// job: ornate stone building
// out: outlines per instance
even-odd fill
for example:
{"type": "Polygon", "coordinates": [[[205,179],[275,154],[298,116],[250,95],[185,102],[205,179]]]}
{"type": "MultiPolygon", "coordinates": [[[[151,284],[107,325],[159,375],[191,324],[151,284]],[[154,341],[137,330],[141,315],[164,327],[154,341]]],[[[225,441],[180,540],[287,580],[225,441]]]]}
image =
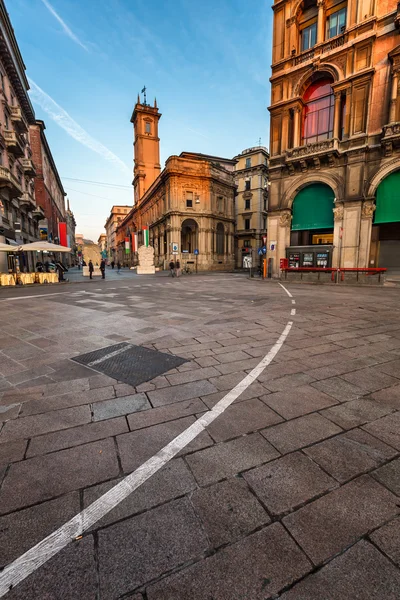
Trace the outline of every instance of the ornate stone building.
{"type": "Polygon", "coordinates": [[[126,216],[131,211],[132,207],[127,205],[114,205],[111,209],[110,213],[105,224],[106,236],[106,245],[108,253],[108,258],[110,262],[117,260],[118,247],[117,240],[117,228],[119,224],[126,216]]]}
{"type": "Polygon", "coordinates": [[[259,261],[257,251],[265,244],[267,233],[268,187],[268,166],[269,154],[267,148],[259,146],[250,148],[245,150],[235,157],[235,181],[237,188],[237,195],[235,201],[235,218],[236,222],[235,241],[235,266],[241,269],[245,257],[250,255],[258,265],[259,261]]]}
{"type": "Polygon", "coordinates": [[[292,265],[307,266],[377,267],[400,268],[400,5],[394,0],[275,0],[272,78],[270,165],[271,182],[268,219],[268,258],[272,258],[274,275],[278,273],[280,258],[288,257],[292,265]]]}
{"type": "Polygon", "coordinates": [[[137,245],[143,243],[142,232],[145,227],[149,229],[150,245],[155,248],[155,266],[166,267],[172,257],[180,260],[182,265],[201,270],[225,270],[234,268],[234,199],[235,193],[234,170],[235,160],[193,153],[184,152],[179,156],[172,156],[167,159],[165,167],[161,172],[159,153],[158,123],[161,116],[156,103],[152,106],[140,101],[139,96],[131,120],[134,126],[134,186],[135,206],[117,228],[118,258],[126,265],[136,264],[136,256],[133,239],[137,240],[137,245]]]}

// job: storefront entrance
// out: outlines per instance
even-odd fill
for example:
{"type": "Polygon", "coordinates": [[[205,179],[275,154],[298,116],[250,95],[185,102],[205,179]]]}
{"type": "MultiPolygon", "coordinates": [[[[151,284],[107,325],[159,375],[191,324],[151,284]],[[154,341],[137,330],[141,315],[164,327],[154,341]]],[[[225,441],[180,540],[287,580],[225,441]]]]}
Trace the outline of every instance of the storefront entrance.
{"type": "Polygon", "coordinates": [[[370,262],[370,266],[382,267],[387,268],[390,273],[394,272],[400,274],[400,171],[396,171],[384,179],[377,188],[376,199],[376,210],[374,216],[374,221],[372,232],[370,262]]]}

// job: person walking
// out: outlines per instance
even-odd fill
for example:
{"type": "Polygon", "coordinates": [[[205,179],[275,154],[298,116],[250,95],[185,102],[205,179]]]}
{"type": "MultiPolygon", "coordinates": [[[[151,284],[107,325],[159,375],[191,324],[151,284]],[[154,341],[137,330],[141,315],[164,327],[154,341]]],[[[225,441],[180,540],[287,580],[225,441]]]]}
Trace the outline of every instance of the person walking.
{"type": "Polygon", "coordinates": [[[105,279],[105,272],[106,264],[104,259],[102,259],[100,264],[100,268],[102,276],[102,279],[105,279]]]}
{"type": "Polygon", "coordinates": [[[173,259],[172,258],[169,264],[170,272],[172,277],[176,276],[175,275],[175,263],[173,259]]]}
{"type": "Polygon", "coordinates": [[[94,267],[92,261],[93,260],[89,260],[88,269],[89,267],[89,274],[91,280],[92,278],[92,276],[94,271],[94,267]]]}
{"type": "Polygon", "coordinates": [[[115,265],[115,261],[113,260],[112,259],[111,264],[112,270],[114,270],[115,265]]]}
{"type": "Polygon", "coordinates": [[[176,276],[179,277],[181,276],[181,267],[180,262],[178,259],[176,262],[176,276]]]}
{"type": "Polygon", "coordinates": [[[117,266],[117,273],[120,273],[121,265],[120,261],[118,259],[117,266]]]}

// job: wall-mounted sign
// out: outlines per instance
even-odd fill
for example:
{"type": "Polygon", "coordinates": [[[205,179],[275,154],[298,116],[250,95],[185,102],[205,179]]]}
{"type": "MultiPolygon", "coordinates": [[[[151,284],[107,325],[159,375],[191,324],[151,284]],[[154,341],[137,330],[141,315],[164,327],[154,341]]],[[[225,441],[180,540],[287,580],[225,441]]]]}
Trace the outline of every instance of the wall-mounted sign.
{"type": "Polygon", "coordinates": [[[271,241],[270,244],[270,251],[274,251],[276,250],[277,242],[278,241],[271,241]]]}
{"type": "Polygon", "coordinates": [[[177,253],[179,250],[179,248],[178,243],[172,243],[172,249],[173,253],[177,253]]]}
{"type": "Polygon", "coordinates": [[[48,237],[48,231],[47,227],[40,227],[39,230],[40,240],[45,241],[47,241],[48,237]]]}

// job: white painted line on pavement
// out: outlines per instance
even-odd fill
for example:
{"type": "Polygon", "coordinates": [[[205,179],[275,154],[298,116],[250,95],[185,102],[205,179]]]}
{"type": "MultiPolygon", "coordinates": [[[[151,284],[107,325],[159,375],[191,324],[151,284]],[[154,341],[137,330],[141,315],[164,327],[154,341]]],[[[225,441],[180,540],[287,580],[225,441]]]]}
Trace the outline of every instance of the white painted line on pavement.
{"type": "Polygon", "coordinates": [[[287,288],[280,283],[279,284],[284,290],[290,298],[293,298],[292,294],[287,290],[287,288]]]}
{"type": "Polygon", "coordinates": [[[36,298],[44,297],[48,297],[56,295],[61,295],[71,293],[69,292],[57,292],[59,293],[43,294],[32,295],[26,296],[22,296],[9,298],[5,298],[0,300],[4,302],[13,300],[20,300],[36,298]]]}
{"type": "Polygon", "coordinates": [[[260,375],[275,357],[283,345],[294,323],[289,321],[280,337],[264,358],[260,362],[240,383],[223,397],[217,404],[157,453],[119,483],[93,503],[9,565],[0,574],[0,598],[4,596],[13,588],[88,529],[106,515],[166,464],[203,431],[211,423],[229,407],[260,375]]]}
{"type": "Polygon", "coordinates": [[[121,348],[107,354],[106,355],[87,364],[86,366],[91,367],[100,363],[108,359],[125,352],[131,348],[133,346],[129,344],[121,348]]]}
{"type": "Polygon", "coordinates": [[[294,308],[295,309],[291,309],[291,316],[295,316],[296,314],[296,309],[294,308]]]}
{"type": "Polygon", "coordinates": [[[296,304],[296,302],[293,298],[292,300],[292,304],[296,304]]]}

